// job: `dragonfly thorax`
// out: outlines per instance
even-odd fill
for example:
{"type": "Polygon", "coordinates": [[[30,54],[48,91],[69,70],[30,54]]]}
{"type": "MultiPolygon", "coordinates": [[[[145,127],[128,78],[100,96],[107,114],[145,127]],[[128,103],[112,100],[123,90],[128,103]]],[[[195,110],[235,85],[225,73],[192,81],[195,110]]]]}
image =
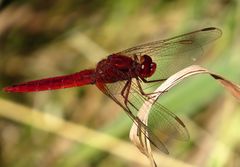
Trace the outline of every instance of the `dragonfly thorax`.
{"type": "Polygon", "coordinates": [[[129,79],[139,77],[141,78],[145,78],[149,77],[153,75],[156,69],[156,65],[148,55],[144,55],[138,58],[138,57],[132,58],[134,57],[129,57],[124,55],[114,54],[116,55],[111,55],[106,59],[103,60],[98,63],[96,70],[96,80],[99,81],[106,83],[112,83],[118,81],[127,80],[131,80],[129,79]]]}

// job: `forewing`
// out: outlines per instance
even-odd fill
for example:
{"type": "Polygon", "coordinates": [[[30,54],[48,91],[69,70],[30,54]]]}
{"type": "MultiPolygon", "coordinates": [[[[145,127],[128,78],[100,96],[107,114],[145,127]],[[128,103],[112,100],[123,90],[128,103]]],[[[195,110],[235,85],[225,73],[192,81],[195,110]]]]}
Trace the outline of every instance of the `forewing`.
{"type": "Polygon", "coordinates": [[[192,32],[167,39],[148,43],[136,46],[123,51],[118,53],[123,55],[132,56],[136,55],[138,56],[147,55],[152,57],[153,61],[157,63],[157,67],[156,71],[150,80],[155,79],[165,79],[180,70],[194,63],[202,54],[204,49],[204,45],[205,45],[215,40],[220,37],[222,33],[220,29],[214,27],[206,28],[192,32]]]}

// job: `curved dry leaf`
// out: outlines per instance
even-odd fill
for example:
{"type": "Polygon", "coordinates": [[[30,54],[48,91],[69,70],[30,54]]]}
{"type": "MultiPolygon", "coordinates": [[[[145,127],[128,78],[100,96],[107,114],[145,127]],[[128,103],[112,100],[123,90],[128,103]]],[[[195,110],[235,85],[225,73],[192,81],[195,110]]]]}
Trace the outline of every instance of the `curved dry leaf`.
{"type": "MultiPolygon", "coordinates": [[[[138,114],[138,118],[146,125],[148,125],[148,118],[149,112],[152,106],[156,102],[159,97],[183,80],[191,76],[199,74],[208,74],[218,81],[219,81],[221,85],[240,101],[240,86],[232,82],[217,74],[213,73],[206,69],[200,66],[196,65],[192,65],[176,73],[170,77],[155,90],[154,93],[149,100],[145,101],[141,108],[140,109],[138,114]]],[[[152,166],[157,166],[153,157],[152,152],[151,146],[150,142],[146,136],[142,134],[141,133],[138,128],[134,123],[133,125],[129,135],[132,142],[137,146],[140,151],[148,157],[150,161],[152,166]]]]}

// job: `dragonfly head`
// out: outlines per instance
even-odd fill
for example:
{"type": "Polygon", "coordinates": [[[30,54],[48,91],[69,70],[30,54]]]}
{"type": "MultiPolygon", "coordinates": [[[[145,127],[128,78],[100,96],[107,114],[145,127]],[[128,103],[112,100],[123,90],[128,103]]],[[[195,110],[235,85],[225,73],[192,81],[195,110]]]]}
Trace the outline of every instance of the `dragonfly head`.
{"type": "Polygon", "coordinates": [[[156,69],[156,63],[153,62],[151,58],[152,57],[150,57],[147,55],[143,55],[142,57],[141,55],[139,67],[137,71],[138,71],[138,75],[143,78],[145,78],[149,77],[153,75],[156,69]]]}

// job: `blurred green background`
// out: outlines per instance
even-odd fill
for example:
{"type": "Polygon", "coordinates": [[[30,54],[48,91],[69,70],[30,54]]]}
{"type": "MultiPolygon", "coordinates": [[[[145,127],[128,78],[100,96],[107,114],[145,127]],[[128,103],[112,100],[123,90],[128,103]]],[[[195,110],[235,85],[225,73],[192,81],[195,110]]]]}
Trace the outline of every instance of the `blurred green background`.
{"type": "MultiPolygon", "coordinates": [[[[15,83],[50,76],[66,74],[94,67],[97,62],[111,53],[123,50],[138,44],[154,40],[166,38],[210,26],[215,26],[223,30],[223,35],[204,52],[205,57],[201,65],[235,82],[240,84],[240,46],[240,0],[151,0],[147,1],[139,0],[103,0],[58,0],[54,1],[40,0],[2,0],[0,9],[0,88],[15,83]]],[[[0,92],[0,167],[9,167],[41,166],[48,167],[77,167],[138,166],[148,166],[148,160],[142,157],[138,150],[129,143],[128,135],[131,125],[131,121],[117,105],[104,95],[94,86],[85,86],[85,87],[46,92],[19,94],[0,92]],[[74,131],[66,131],[67,135],[61,135],[62,128],[48,128],[57,126],[48,115],[63,121],[62,127],[71,122],[76,128],[85,127],[118,140],[120,147],[125,149],[112,153],[116,145],[110,145],[104,149],[87,143],[87,139],[83,140],[85,133],[81,133],[77,138],[73,140],[74,131]],[[41,121],[37,126],[38,116],[41,121]],[[28,107],[22,110],[22,106],[28,107]],[[38,115],[34,115],[35,111],[38,115]]],[[[169,145],[170,155],[167,157],[169,161],[162,159],[156,162],[161,166],[170,166],[175,162],[183,162],[182,166],[226,166],[234,167],[240,165],[240,104],[216,82],[208,76],[200,75],[185,81],[161,98],[161,103],[182,118],[189,130],[191,141],[187,142],[172,141],[169,145]]],[[[93,142],[102,145],[97,134],[92,136],[93,142]]]]}

